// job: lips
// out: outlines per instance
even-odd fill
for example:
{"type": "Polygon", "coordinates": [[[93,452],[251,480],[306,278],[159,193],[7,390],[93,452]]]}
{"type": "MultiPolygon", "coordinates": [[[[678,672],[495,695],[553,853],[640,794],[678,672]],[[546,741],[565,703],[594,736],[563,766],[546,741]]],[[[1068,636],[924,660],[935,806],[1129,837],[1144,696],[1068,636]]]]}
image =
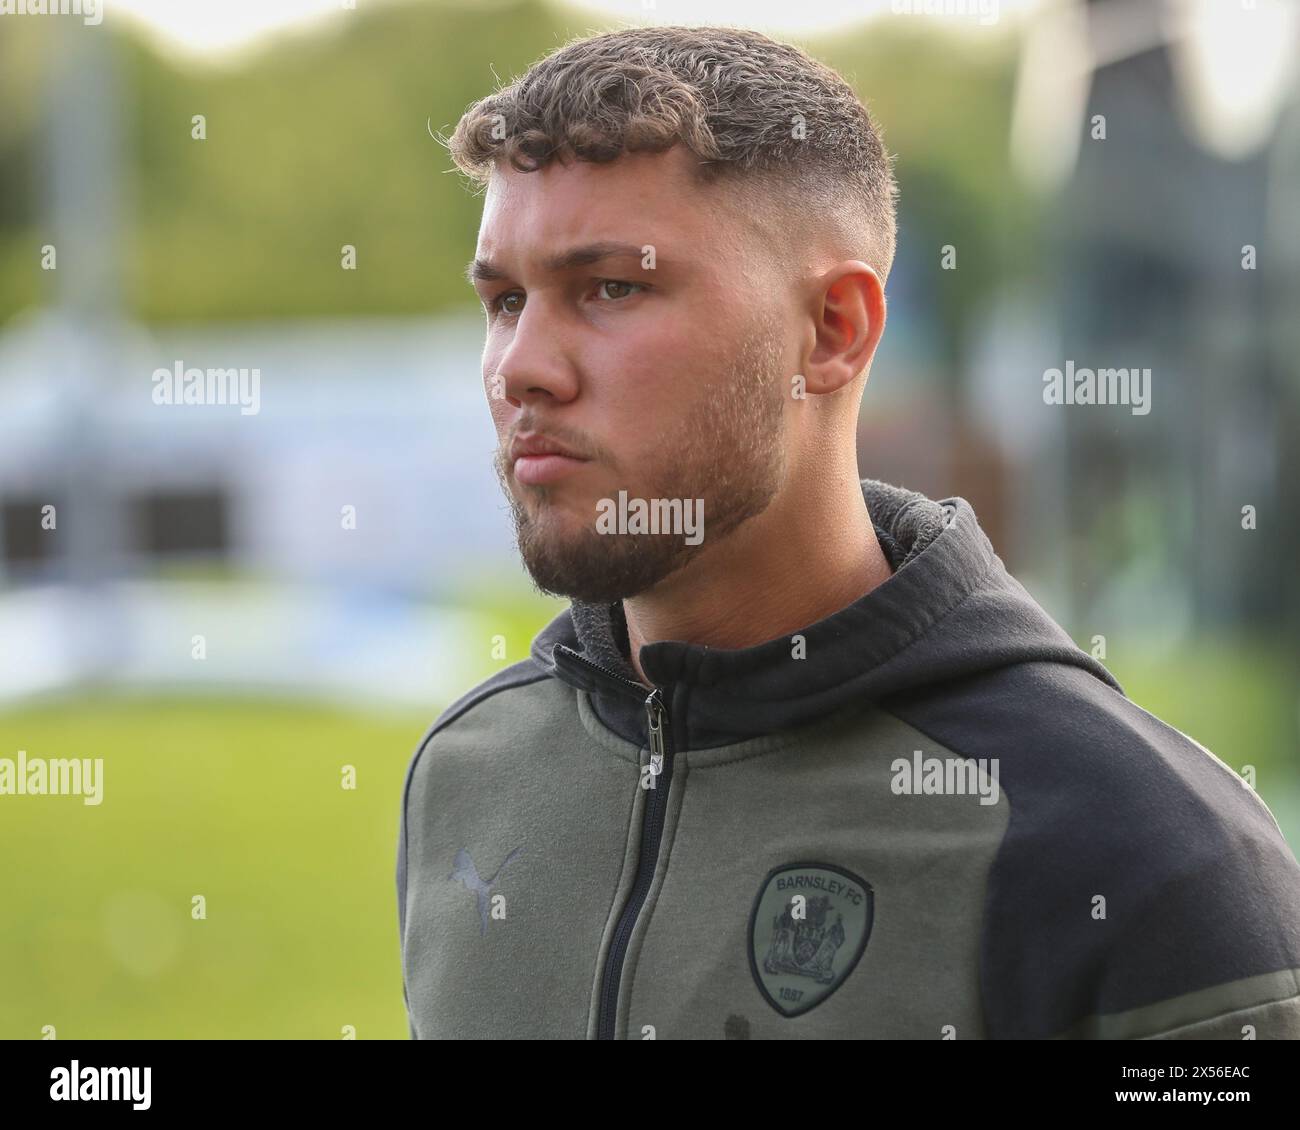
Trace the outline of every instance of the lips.
{"type": "Polygon", "coordinates": [[[529,434],[516,437],[511,447],[511,457],[513,461],[523,456],[535,456],[556,455],[581,460],[585,458],[570,448],[546,436],[538,434],[529,434]]]}
{"type": "Polygon", "coordinates": [[[517,481],[524,485],[535,486],[546,484],[565,476],[585,466],[587,461],[556,454],[522,455],[514,463],[514,474],[517,481]]]}
{"type": "Polygon", "coordinates": [[[511,447],[511,454],[514,476],[520,484],[536,486],[552,482],[581,468],[588,460],[560,443],[542,435],[527,435],[516,438],[511,447]]]}

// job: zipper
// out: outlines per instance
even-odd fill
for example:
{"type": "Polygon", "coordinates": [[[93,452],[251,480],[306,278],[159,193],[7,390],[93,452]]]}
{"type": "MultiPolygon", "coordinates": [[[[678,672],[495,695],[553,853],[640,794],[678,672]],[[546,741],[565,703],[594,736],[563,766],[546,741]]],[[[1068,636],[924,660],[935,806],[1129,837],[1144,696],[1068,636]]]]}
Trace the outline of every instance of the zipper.
{"type": "Polygon", "coordinates": [[[655,687],[647,696],[645,687],[591,661],[565,645],[557,645],[557,650],[620,687],[634,692],[639,700],[644,698],[650,754],[650,794],[645,807],[637,868],[631,892],[620,914],[602,972],[597,1023],[597,1039],[613,1039],[622,970],[631,933],[647,897],[657,861],[667,809],[667,794],[671,784],[673,757],[670,718],[661,688],[655,687]]]}
{"type": "Polygon", "coordinates": [[[666,711],[662,704],[662,698],[655,699],[661,693],[656,689],[646,700],[648,737],[651,755],[650,760],[651,779],[650,788],[657,788],[656,780],[662,773],[665,759],[666,743],[664,738],[663,729],[666,718],[666,711]]]}

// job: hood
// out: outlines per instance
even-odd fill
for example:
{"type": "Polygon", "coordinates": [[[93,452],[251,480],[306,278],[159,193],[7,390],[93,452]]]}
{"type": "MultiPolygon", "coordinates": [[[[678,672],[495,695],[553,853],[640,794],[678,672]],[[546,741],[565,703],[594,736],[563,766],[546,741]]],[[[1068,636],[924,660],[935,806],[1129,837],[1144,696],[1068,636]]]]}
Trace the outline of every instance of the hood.
{"type": "MultiPolygon", "coordinates": [[[[721,649],[680,641],[659,641],[642,646],[639,659],[647,677],[663,690],[678,732],[691,749],[727,744],[810,723],[838,710],[1024,662],[1055,662],[1079,667],[1122,693],[1122,688],[1100,663],[1081,650],[1005,569],[964,498],[934,501],[923,495],[874,480],[862,480],[863,497],[879,539],[894,571],[886,581],[845,608],[800,630],[748,648],[721,649]],[[793,636],[804,636],[804,658],[792,656],[793,636]]],[[[645,744],[644,688],[626,659],[628,643],[622,604],[593,605],[575,601],[534,639],[530,653],[543,670],[590,694],[593,710],[605,725],[636,745],[645,744]]]]}

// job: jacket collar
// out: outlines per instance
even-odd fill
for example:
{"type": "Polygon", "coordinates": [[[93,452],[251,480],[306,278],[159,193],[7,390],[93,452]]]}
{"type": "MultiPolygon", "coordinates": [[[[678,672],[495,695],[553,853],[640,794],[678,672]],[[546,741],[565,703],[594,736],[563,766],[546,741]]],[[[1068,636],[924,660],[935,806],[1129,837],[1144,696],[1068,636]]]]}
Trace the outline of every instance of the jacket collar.
{"type": "MultiPolygon", "coordinates": [[[[725,744],[809,723],[853,701],[864,702],[1013,662],[1044,659],[1079,665],[1119,689],[1105,668],[1081,651],[1005,570],[965,499],[932,500],[923,495],[874,480],[862,480],[863,498],[894,574],[854,603],[799,631],[745,649],[718,649],[682,641],[659,641],[641,647],[640,663],[675,715],[674,732],[692,748],[725,744]],[[792,639],[803,636],[802,658],[796,658],[792,639]]],[[[645,737],[643,703],[650,690],[638,682],[626,657],[627,637],[621,602],[605,606],[574,602],[533,640],[532,656],[546,671],[590,695],[594,712],[607,727],[640,745],[645,737]]]]}

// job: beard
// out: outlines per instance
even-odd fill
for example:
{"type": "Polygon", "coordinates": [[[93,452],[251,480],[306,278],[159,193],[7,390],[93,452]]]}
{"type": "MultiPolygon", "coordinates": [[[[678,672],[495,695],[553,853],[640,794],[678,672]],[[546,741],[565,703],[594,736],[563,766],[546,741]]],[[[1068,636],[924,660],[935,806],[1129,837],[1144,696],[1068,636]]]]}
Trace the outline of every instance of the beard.
{"type": "MultiPolygon", "coordinates": [[[[788,376],[781,365],[782,340],[778,325],[761,320],[745,336],[740,350],[723,363],[726,376],[717,386],[701,380],[687,386],[704,389],[707,395],[666,422],[653,448],[661,458],[638,489],[616,486],[606,494],[616,500],[619,489],[626,489],[629,499],[703,500],[700,542],[688,545],[682,533],[611,534],[598,532],[594,504],[590,521],[576,529],[550,510],[546,486],[520,488],[542,499],[534,514],[512,493],[508,448],[499,448],[493,463],[512,512],[517,548],[533,583],[541,592],[592,604],[608,604],[643,593],[691,562],[701,552],[768,508],[786,474],[782,426],[788,376]]],[[[610,466],[614,461],[580,443],[573,446],[610,466]]],[[[563,442],[566,433],[548,427],[543,430],[563,442]]]]}

